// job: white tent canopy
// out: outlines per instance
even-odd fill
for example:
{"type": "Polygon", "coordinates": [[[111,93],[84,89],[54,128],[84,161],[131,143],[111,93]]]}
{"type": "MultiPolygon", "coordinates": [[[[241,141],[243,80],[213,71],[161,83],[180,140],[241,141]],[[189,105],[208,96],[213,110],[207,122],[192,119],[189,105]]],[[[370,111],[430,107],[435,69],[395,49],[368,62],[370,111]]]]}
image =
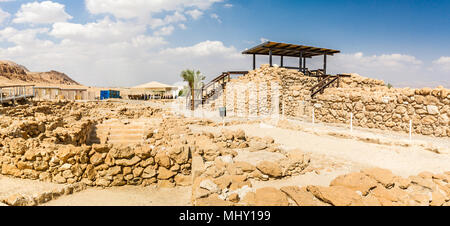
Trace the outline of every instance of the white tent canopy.
{"type": "Polygon", "coordinates": [[[154,81],[144,84],[133,87],[135,89],[147,89],[164,90],[172,90],[177,89],[177,87],[169,85],[168,85],[154,81]]]}

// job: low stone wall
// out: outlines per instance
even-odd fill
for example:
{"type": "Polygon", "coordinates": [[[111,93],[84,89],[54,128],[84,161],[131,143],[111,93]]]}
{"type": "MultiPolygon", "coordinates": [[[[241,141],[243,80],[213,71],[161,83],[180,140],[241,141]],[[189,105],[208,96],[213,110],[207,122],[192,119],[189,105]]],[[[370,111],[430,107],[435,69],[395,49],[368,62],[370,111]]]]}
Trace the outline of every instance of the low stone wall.
{"type": "Polygon", "coordinates": [[[12,195],[6,198],[7,199],[0,200],[0,207],[4,202],[4,205],[11,206],[35,206],[47,203],[48,202],[60,198],[60,197],[70,195],[82,191],[86,189],[86,185],[83,183],[76,183],[74,184],[66,185],[59,189],[55,189],[50,191],[35,193],[31,195],[23,194],[20,193],[12,195]]]}
{"type": "Polygon", "coordinates": [[[12,149],[0,152],[1,168],[1,174],[26,179],[38,179],[42,181],[72,184],[78,182],[82,182],[90,186],[100,186],[104,187],[113,186],[118,186],[127,184],[136,185],[143,184],[147,185],[155,183],[163,184],[166,186],[173,186],[177,184],[182,184],[184,179],[183,175],[189,175],[190,171],[189,146],[180,146],[171,148],[168,152],[158,152],[150,148],[138,147],[115,147],[104,145],[87,146],[57,145],[35,150],[30,150],[23,152],[18,152],[12,149]]]}
{"type": "Polygon", "coordinates": [[[357,89],[337,89],[331,88],[321,95],[311,101],[311,104],[314,109],[316,118],[319,121],[333,123],[350,123],[351,113],[353,113],[353,124],[360,127],[409,132],[410,119],[412,121],[413,133],[428,135],[433,135],[439,137],[450,137],[449,119],[450,115],[450,90],[441,88],[433,89],[426,88],[422,89],[369,89],[365,90],[357,89]]]}
{"type": "Polygon", "coordinates": [[[130,106],[117,106],[113,103],[100,103],[84,104],[69,102],[59,103],[39,102],[29,108],[22,106],[11,108],[2,108],[0,139],[0,170],[1,174],[19,178],[39,180],[64,184],[72,184],[81,182],[89,186],[118,186],[127,184],[134,185],[142,185],[156,184],[164,186],[186,185],[191,183],[190,171],[191,167],[191,153],[195,148],[193,141],[188,139],[190,132],[181,119],[177,120],[164,119],[162,125],[145,132],[145,145],[115,146],[103,144],[86,145],[92,127],[96,122],[100,122],[106,118],[113,117],[124,119],[146,117],[160,117],[161,109],[147,108],[134,108],[130,106]]]}

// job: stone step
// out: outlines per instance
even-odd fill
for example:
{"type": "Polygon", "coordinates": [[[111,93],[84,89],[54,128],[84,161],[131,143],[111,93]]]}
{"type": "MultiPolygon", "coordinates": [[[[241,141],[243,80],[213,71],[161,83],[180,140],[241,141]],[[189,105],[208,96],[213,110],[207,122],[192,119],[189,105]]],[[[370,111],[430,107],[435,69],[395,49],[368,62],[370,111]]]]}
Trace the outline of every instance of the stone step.
{"type": "Polygon", "coordinates": [[[146,125],[108,125],[106,126],[96,126],[97,129],[105,129],[118,128],[123,129],[121,128],[137,129],[143,129],[147,127],[146,125]]]}
{"type": "Polygon", "coordinates": [[[113,144],[115,145],[120,144],[125,145],[136,144],[143,143],[143,141],[135,141],[121,140],[117,140],[115,141],[110,141],[106,142],[109,144],[113,144]]]}
{"type": "Polygon", "coordinates": [[[103,131],[118,130],[133,130],[140,131],[144,131],[148,130],[145,128],[138,128],[122,127],[119,127],[115,128],[98,128],[91,130],[95,132],[96,131],[103,131]]]}
{"type": "Polygon", "coordinates": [[[143,137],[143,135],[141,134],[123,134],[119,135],[111,135],[107,137],[111,139],[124,138],[129,139],[133,138],[137,138],[135,137],[142,139],[143,137]]]}

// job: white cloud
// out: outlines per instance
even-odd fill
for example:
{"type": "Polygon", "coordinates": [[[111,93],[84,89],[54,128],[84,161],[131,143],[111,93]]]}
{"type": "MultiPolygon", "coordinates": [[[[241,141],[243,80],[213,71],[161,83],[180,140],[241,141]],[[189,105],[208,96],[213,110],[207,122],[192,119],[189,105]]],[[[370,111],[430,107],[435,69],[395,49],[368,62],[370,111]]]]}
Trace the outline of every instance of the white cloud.
{"type": "Polygon", "coordinates": [[[157,36],[167,36],[172,34],[174,30],[174,27],[172,26],[165,26],[167,27],[163,27],[157,31],[154,32],[154,35],[157,36]]]}
{"type": "MultiPolygon", "coordinates": [[[[42,23],[54,23],[50,28],[23,29],[7,27],[0,31],[0,41],[9,43],[8,47],[0,47],[0,59],[9,59],[26,66],[33,71],[60,70],[83,84],[102,86],[132,86],[153,80],[171,84],[180,80],[179,75],[180,71],[187,68],[199,69],[206,75],[208,80],[227,70],[248,70],[251,66],[251,56],[244,56],[235,47],[227,45],[220,41],[205,41],[182,47],[167,42],[165,36],[173,34],[175,29],[186,29],[189,19],[199,19],[212,4],[222,0],[190,0],[186,1],[176,0],[171,1],[125,0],[86,0],[86,4],[90,12],[96,14],[104,14],[101,19],[83,24],[67,22],[68,18],[61,17],[57,20],[41,18],[35,21],[42,23]],[[161,18],[153,18],[155,14],[161,18]]],[[[434,61],[428,65],[411,55],[399,54],[367,55],[360,53],[340,54],[329,58],[328,71],[332,73],[357,73],[367,77],[382,79],[395,85],[404,82],[412,83],[413,78],[424,78],[424,84],[431,81],[450,80],[450,57],[444,56],[434,61]]],[[[308,61],[308,66],[312,69],[321,68],[323,58],[318,57],[308,61]]],[[[287,64],[298,65],[298,59],[285,59],[287,64]]],[[[268,63],[267,58],[258,57],[258,62],[268,63]]],[[[209,14],[211,18],[221,21],[217,14],[209,14]]],[[[25,3],[19,12],[24,12],[25,3]]],[[[261,42],[268,40],[261,37],[261,42]]],[[[35,2],[30,4],[44,4],[35,2]]],[[[19,18],[17,13],[15,20],[19,18]]],[[[49,15],[38,15],[45,17],[49,15]]]]}
{"type": "Polygon", "coordinates": [[[162,55],[180,56],[185,55],[200,57],[211,56],[215,54],[220,54],[225,56],[223,57],[238,58],[242,55],[233,47],[226,47],[222,42],[218,41],[210,41],[208,40],[189,47],[183,47],[171,48],[161,51],[162,55]]]}
{"type": "Polygon", "coordinates": [[[57,22],[65,22],[73,17],[65,12],[65,6],[61,4],[50,1],[45,1],[43,2],[34,2],[30,3],[22,4],[20,10],[16,14],[13,20],[14,23],[21,23],[42,24],[51,24],[57,22]]]}
{"type": "Polygon", "coordinates": [[[130,22],[112,21],[108,16],[98,21],[85,24],[79,24],[63,22],[64,23],[55,23],[50,33],[53,37],[64,39],[69,39],[73,41],[92,41],[100,43],[111,42],[119,42],[130,39],[137,36],[137,35],[145,33],[146,29],[146,25],[137,24],[130,22]]]}
{"type": "Polygon", "coordinates": [[[49,29],[45,28],[29,29],[22,30],[18,30],[12,27],[7,27],[2,30],[0,30],[0,40],[3,41],[7,41],[18,45],[23,47],[24,46],[28,46],[29,44],[33,44],[37,41],[40,41],[36,38],[37,34],[40,34],[47,33],[49,29]]]}
{"type": "Polygon", "coordinates": [[[210,17],[216,20],[220,23],[222,23],[221,19],[220,18],[217,14],[214,13],[210,15],[210,17]]]}
{"type": "Polygon", "coordinates": [[[0,24],[2,24],[6,19],[10,17],[10,14],[9,13],[4,11],[0,8],[0,24]]]}
{"type": "Polygon", "coordinates": [[[224,0],[169,0],[171,1],[163,0],[152,1],[146,0],[85,0],[86,6],[89,11],[94,14],[109,13],[119,18],[145,18],[151,16],[151,14],[167,11],[171,11],[178,10],[191,7],[200,9],[201,10],[205,10],[211,7],[211,5],[217,2],[221,2],[224,0]]]}
{"type": "Polygon", "coordinates": [[[183,21],[186,21],[187,20],[185,16],[179,12],[177,10],[173,15],[169,15],[164,18],[166,19],[164,19],[166,23],[175,23],[183,21]]]}
{"type": "Polygon", "coordinates": [[[340,64],[344,67],[348,68],[348,70],[357,69],[355,68],[361,69],[365,68],[370,69],[378,68],[382,69],[393,70],[403,70],[408,68],[413,67],[417,68],[417,66],[421,65],[422,61],[418,60],[413,56],[401,54],[389,54],[366,56],[365,57],[363,53],[360,52],[352,54],[338,54],[334,57],[331,58],[335,64],[340,64]]]}
{"type": "MultiPolygon", "coordinates": [[[[402,54],[388,54],[365,56],[362,52],[351,54],[338,54],[328,58],[329,60],[328,71],[334,73],[357,73],[363,76],[379,79],[395,84],[408,80],[415,75],[418,75],[423,67],[423,62],[417,59],[413,56],[402,54]]],[[[323,61],[320,57],[316,60],[320,62],[318,66],[322,68],[323,61]]]]}
{"type": "Polygon", "coordinates": [[[434,69],[441,70],[446,72],[450,72],[450,57],[446,56],[443,56],[438,59],[434,61],[433,62],[434,69]]]}
{"type": "Polygon", "coordinates": [[[148,19],[148,23],[152,29],[155,29],[159,27],[164,26],[171,24],[182,22],[186,21],[187,19],[183,14],[177,11],[175,13],[171,15],[167,15],[164,19],[158,18],[152,18],[148,19]]]}
{"type": "Polygon", "coordinates": [[[223,7],[228,8],[232,8],[233,6],[233,5],[228,3],[223,5],[225,6],[223,7]]]}
{"type": "Polygon", "coordinates": [[[186,12],[189,15],[195,20],[196,20],[202,16],[203,14],[203,12],[199,10],[195,9],[194,10],[190,10],[186,12]]]}
{"type": "MultiPolygon", "coordinates": [[[[418,86],[418,84],[426,85],[431,81],[440,81],[442,77],[442,73],[438,73],[434,74],[429,72],[425,63],[413,56],[404,54],[392,54],[370,55],[366,55],[361,52],[355,53],[342,53],[327,57],[327,72],[332,74],[345,73],[356,73],[366,77],[383,80],[396,86],[418,86]],[[414,81],[414,78],[421,81],[420,82],[414,81]]],[[[323,56],[312,57],[307,59],[307,67],[311,70],[323,68],[323,56]]],[[[298,66],[298,58],[287,58],[285,61],[285,65],[290,66],[298,66]]],[[[274,63],[279,64],[279,58],[275,56],[274,63]]],[[[264,63],[268,62],[267,58],[264,63]]]]}

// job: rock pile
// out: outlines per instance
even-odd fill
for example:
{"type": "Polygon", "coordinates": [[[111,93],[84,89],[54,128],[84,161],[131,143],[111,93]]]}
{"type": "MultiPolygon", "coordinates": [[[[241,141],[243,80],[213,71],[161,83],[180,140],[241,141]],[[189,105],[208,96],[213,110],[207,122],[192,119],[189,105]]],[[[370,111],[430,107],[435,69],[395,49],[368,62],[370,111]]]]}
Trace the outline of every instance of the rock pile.
{"type": "MultiPolygon", "coordinates": [[[[195,203],[198,205],[217,205],[221,206],[234,205],[269,206],[286,206],[290,205],[307,206],[450,206],[450,171],[443,174],[433,174],[425,171],[417,176],[411,176],[407,178],[396,176],[389,170],[377,168],[369,168],[361,171],[340,176],[336,178],[331,182],[329,187],[317,186],[308,186],[302,187],[292,186],[288,186],[278,189],[271,187],[266,187],[258,189],[251,189],[251,184],[234,177],[236,183],[246,183],[241,188],[229,194],[222,190],[223,185],[222,180],[217,180],[206,179],[197,181],[194,185],[198,185],[196,192],[194,197],[198,198],[195,203]],[[227,195],[227,199],[222,198],[227,195]]],[[[228,180],[225,184],[233,184],[233,180],[228,180]]]]}
{"type": "Polygon", "coordinates": [[[255,191],[252,188],[251,180],[261,181],[276,180],[291,176],[302,174],[306,172],[310,162],[310,158],[302,152],[298,150],[293,150],[285,154],[285,157],[277,161],[261,161],[254,165],[250,163],[242,161],[236,161],[235,158],[243,150],[259,153],[260,151],[286,153],[277,146],[271,138],[258,138],[246,136],[243,130],[237,131],[223,131],[219,134],[205,133],[195,138],[199,148],[195,154],[193,162],[193,174],[195,179],[193,186],[192,202],[196,205],[231,205],[238,202],[243,199],[248,192],[255,191]]]}

